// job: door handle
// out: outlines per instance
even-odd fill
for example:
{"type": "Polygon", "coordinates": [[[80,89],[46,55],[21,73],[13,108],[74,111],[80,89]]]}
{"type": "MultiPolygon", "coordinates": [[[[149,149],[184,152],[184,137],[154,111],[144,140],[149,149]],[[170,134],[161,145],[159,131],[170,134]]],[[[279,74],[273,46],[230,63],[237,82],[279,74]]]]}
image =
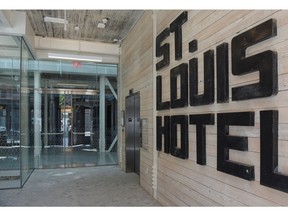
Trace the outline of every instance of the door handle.
{"type": "Polygon", "coordinates": [[[132,118],[128,118],[128,122],[132,122],[132,118]]]}

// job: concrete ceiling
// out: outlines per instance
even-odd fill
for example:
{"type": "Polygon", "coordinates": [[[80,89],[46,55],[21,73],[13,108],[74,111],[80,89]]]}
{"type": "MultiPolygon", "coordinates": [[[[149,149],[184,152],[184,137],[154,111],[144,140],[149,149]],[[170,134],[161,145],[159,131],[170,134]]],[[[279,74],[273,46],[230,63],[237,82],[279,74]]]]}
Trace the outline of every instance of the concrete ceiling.
{"type": "Polygon", "coordinates": [[[140,10],[65,10],[26,10],[29,19],[36,36],[49,37],[55,38],[79,40],[109,43],[121,43],[138,20],[144,11],[140,10]],[[65,12],[68,23],[65,31],[64,24],[44,22],[44,17],[65,18],[65,12]],[[103,23],[102,19],[107,18],[107,23],[105,24],[105,28],[99,28],[97,27],[99,23],[103,23]]]}

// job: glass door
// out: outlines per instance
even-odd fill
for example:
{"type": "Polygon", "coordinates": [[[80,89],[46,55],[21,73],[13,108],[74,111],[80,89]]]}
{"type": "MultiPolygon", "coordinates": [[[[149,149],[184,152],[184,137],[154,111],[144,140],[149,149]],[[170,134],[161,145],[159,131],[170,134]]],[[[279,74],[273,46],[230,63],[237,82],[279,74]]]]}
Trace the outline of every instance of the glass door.
{"type": "MultiPolygon", "coordinates": [[[[42,96],[44,99],[44,105],[42,103],[44,119],[49,120],[42,123],[42,138],[43,142],[40,168],[56,168],[110,165],[117,164],[117,148],[111,149],[109,151],[110,144],[105,147],[107,151],[103,152],[99,152],[99,96],[96,90],[86,89],[66,89],[64,90],[59,88],[54,90],[42,90],[42,96]]],[[[109,131],[107,133],[107,141],[113,140],[117,134],[109,131]]]]}

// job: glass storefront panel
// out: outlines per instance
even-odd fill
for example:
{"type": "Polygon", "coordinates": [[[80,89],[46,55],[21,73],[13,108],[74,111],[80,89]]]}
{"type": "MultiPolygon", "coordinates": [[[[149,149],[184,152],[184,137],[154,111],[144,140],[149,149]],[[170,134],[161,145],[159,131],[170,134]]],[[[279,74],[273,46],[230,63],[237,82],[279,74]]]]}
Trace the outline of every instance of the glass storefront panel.
{"type": "MultiPolygon", "coordinates": [[[[117,103],[111,92],[107,89],[105,101],[106,111],[106,124],[105,133],[107,141],[103,152],[100,152],[99,139],[99,80],[94,72],[87,73],[79,72],[83,71],[91,65],[82,65],[77,74],[77,68],[71,66],[70,70],[67,70],[72,63],[66,62],[53,62],[61,68],[66,68],[67,72],[60,70],[46,73],[43,69],[41,73],[42,111],[42,130],[41,134],[42,140],[42,147],[41,162],[38,168],[73,167],[89,166],[108,165],[114,165],[118,163],[117,157],[116,124],[116,115],[117,103]]],[[[110,78],[112,84],[116,87],[116,78],[110,78]]],[[[38,62],[40,67],[42,62],[38,62]]]]}
{"type": "Polygon", "coordinates": [[[21,137],[20,141],[21,151],[21,185],[23,185],[26,181],[32,172],[34,168],[34,125],[35,121],[34,116],[34,73],[29,67],[29,61],[33,59],[33,58],[25,42],[22,37],[21,42],[21,90],[20,105],[21,109],[20,114],[20,125],[21,137]]]}
{"type": "Polygon", "coordinates": [[[0,188],[11,188],[20,187],[21,183],[20,178],[20,116],[20,103],[19,105],[20,97],[20,54],[21,46],[20,48],[21,38],[16,37],[0,35],[0,98],[0,188]]]}
{"type": "Polygon", "coordinates": [[[19,37],[0,35],[0,189],[22,187],[35,168],[57,168],[108,165],[114,165],[118,163],[117,152],[117,101],[114,96],[117,92],[117,65],[78,62],[66,61],[41,61],[34,60],[23,38],[19,37]],[[104,91],[100,91],[100,86],[104,87],[104,91]],[[102,131],[100,126],[102,121],[102,131]]]}

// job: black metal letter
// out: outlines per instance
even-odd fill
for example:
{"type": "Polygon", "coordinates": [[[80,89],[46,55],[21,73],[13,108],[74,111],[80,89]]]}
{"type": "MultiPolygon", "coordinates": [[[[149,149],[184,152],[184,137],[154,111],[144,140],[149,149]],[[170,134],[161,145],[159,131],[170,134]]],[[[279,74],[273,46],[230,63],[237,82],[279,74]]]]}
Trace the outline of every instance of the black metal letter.
{"type": "Polygon", "coordinates": [[[260,111],[260,172],[260,184],[272,188],[285,192],[288,192],[288,176],[281,174],[277,172],[278,164],[278,111],[274,110],[268,110],[266,111],[260,111]]]}
{"type": "Polygon", "coordinates": [[[156,70],[158,71],[162,69],[164,67],[169,65],[170,63],[170,45],[167,43],[161,46],[161,43],[170,35],[170,31],[169,28],[165,28],[156,38],[156,57],[160,57],[163,56],[163,59],[156,64],[156,70]]]}
{"type": "Polygon", "coordinates": [[[162,151],[162,135],[164,135],[164,152],[166,153],[170,153],[170,117],[168,116],[164,116],[164,126],[162,126],[162,118],[161,116],[157,116],[157,149],[158,151],[162,151]]]}
{"type": "Polygon", "coordinates": [[[170,101],[162,102],[162,76],[157,76],[156,79],[156,109],[158,110],[162,110],[169,109],[170,107],[170,101]]]}
{"type": "Polygon", "coordinates": [[[170,144],[171,150],[171,155],[183,159],[188,159],[189,152],[188,143],[188,116],[184,115],[179,115],[175,116],[171,116],[171,146],[170,144]],[[181,127],[181,149],[177,148],[177,125],[180,125],[181,127]]]}
{"type": "Polygon", "coordinates": [[[277,35],[277,29],[276,20],[271,19],[237,36],[232,39],[232,75],[242,75],[254,72],[259,70],[259,81],[260,82],[243,86],[232,88],[232,101],[245,100],[255,98],[267,97],[278,93],[277,53],[270,50],[268,50],[252,56],[246,57],[246,49],[251,46],[258,43],[268,39],[277,35]]]}
{"type": "Polygon", "coordinates": [[[189,45],[189,52],[192,53],[198,50],[198,44],[197,40],[193,39],[195,40],[193,40],[190,42],[189,43],[188,47],[189,45]]]}
{"type": "Polygon", "coordinates": [[[228,63],[228,43],[224,43],[216,47],[217,65],[217,103],[224,103],[229,101],[229,82],[228,63]]]}
{"type": "Polygon", "coordinates": [[[217,170],[222,172],[236,176],[248,180],[254,180],[255,176],[254,171],[254,166],[244,164],[235,162],[229,160],[229,149],[232,149],[242,151],[248,151],[248,138],[246,137],[233,136],[229,135],[229,125],[242,126],[254,126],[254,112],[240,112],[238,113],[223,113],[217,114],[217,170]]]}
{"type": "Polygon", "coordinates": [[[200,114],[198,115],[191,115],[189,116],[190,120],[190,124],[195,124],[196,126],[196,130],[197,136],[196,134],[197,150],[197,164],[204,165],[206,165],[206,125],[214,125],[214,114],[200,114]]]}
{"type": "Polygon", "coordinates": [[[184,107],[188,106],[188,64],[184,63],[183,63],[170,70],[170,93],[171,99],[170,97],[171,104],[171,108],[175,108],[184,107]],[[180,98],[177,98],[177,87],[178,89],[177,83],[177,79],[178,75],[180,79],[180,98]]]}
{"type": "Polygon", "coordinates": [[[182,57],[182,26],[187,20],[187,11],[185,11],[179,15],[170,25],[170,32],[174,32],[175,34],[175,60],[180,60],[182,57]]]}
{"type": "Polygon", "coordinates": [[[196,58],[189,60],[189,69],[190,89],[190,105],[193,106],[205,105],[214,103],[214,52],[213,50],[209,50],[204,53],[204,94],[200,95],[198,95],[198,59],[196,58]]]}

